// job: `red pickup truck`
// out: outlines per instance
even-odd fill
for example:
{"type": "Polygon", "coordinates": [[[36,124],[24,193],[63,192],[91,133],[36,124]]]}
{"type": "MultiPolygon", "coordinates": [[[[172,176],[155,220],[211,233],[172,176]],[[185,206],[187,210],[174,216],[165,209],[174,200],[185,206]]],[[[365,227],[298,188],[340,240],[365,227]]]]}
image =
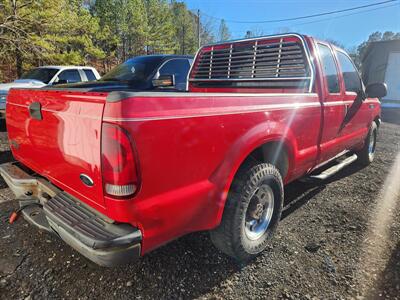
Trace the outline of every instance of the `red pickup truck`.
{"type": "Polygon", "coordinates": [[[340,168],[356,160],[365,165],[373,161],[377,132],[380,122],[380,101],[376,98],[385,96],[386,86],[382,83],[371,84],[365,88],[352,61],[344,51],[331,44],[298,34],[285,34],[204,46],[198,52],[188,78],[188,92],[166,92],[154,91],[138,92],[69,87],[37,89],[14,89],[9,93],[6,110],[7,127],[11,149],[16,161],[0,166],[0,173],[16,195],[25,219],[42,229],[55,233],[68,244],[97,264],[108,266],[127,262],[187,233],[208,230],[215,245],[226,254],[242,262],[250,259],[265,249],[280,219],[284,196],[284,185],[303,176],[324,179],[340,168]],[[334,160],[339,162],[327,169],[326,164],[334,160]]]}

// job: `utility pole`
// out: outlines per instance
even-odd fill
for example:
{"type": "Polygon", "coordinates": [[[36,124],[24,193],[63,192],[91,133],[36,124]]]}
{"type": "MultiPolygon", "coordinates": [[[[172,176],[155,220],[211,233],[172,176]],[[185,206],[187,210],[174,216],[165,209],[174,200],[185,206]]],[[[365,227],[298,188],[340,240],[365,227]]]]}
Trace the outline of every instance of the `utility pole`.
{"type": "Polygon", "coordinates": [[[197,26],[198,42],[198,48],[202,47],[201,46],[200,33],[200,11],[198,8],[197,13],[197,26]]]}

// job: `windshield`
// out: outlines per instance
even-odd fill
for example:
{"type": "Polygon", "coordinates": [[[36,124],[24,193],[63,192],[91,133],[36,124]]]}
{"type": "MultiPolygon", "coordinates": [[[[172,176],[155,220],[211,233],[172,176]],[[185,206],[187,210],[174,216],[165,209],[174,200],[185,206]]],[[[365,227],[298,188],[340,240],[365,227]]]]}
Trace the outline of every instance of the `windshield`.
{"type": "Polygon", "coordinates": [[[152,74],[155,69],[160,63],[163,59],[161,57],[147,56],[149,57],[144,56],[131,59],[113,69],[101,78],[102,81],[130,81],[128,82],[137,81],[146,81],[148,77],[152,74]]]}
{"type": "Polygon", "coordinates": [[[58,71],[58,69],[52,68],[35,68],[22,75],[21,79],[31,79],[38,80],[46,84],[48,84],[54,76],[58,71]]]}

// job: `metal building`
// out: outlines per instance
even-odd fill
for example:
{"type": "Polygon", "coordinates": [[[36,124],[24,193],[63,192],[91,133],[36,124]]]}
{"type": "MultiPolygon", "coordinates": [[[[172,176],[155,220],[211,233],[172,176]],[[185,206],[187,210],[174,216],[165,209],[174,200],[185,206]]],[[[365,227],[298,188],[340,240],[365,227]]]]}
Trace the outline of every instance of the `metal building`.
{"type": "Polygon", "coordinates": [[[362,75],[364,83],[367,84],[377,82],[384,82],[387,84],[388,90],[387,96],[382,99],[383,114],[386,115],[396,112],[397,116],[400,111],[400,40],[390,40],[388,41],[384,41],[372,42],[367,49],[362,61],[362,75]]]}

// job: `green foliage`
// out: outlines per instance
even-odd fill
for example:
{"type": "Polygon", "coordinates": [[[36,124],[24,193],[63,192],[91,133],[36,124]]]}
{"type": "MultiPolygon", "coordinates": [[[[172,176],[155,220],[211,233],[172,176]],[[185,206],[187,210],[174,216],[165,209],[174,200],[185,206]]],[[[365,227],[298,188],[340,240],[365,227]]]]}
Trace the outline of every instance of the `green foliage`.
{"type": "Polygon", "coordinates": [[[93,59],[99,59],[104,57],[104,52],[93,43],[93,37],[100,32],[97,20],[91,16],[88,10],[83,7],[82,1],[74,0],[38,0],[34,1],[10,0],[0,0],[0,23],[0,51],[3,60],[11,57],[15,62],[19,76],[24,66],[28,67],[40,64],[84,64],[93,59]]]}
{"type": "MultiPolygon", "coordinates": [[[[194,54],[198,47],[198,20],[197,15],[188,10],[185,4],[174,0],[24,0],[0,0],[0,69],[7,65],[13,64],[19,76],[25,70],[38,65],[50,64],[73,65],[94,64],[105,71],[132,56],[157,53],[165,53],[194,54]]],[[[214,42],[214,37],[210,23],[202,21],[199,26],[202,44],[214,42]]],[[[229,32],[228,28],[224,26],[224,34],[229,32]]]]}
{"type": "Polygon", "coordinates": [[[171,4],[172,8],[174,29],[175,30],[174,39],[174,43],[177,47],[174,53],[181,54],[194,54],[198,48],[198,44],[196,22],[196,16],[191,12],[187,8],[185,3],[173,1],[171,4]]]}
{"type": "Polygon", "coordinates": [[[147,28],[147,18],[145,6],[143,0],[97,0],[91,9],[93,13],[97,18],[100,25],[101,31],[105,33],[105,36],[99,41],[99,45],[103,47],[108,57],[115,55],[122,60],[124,60],[129,56],[134,54],[143,53],[143,42],[145,41],[147,28]]]}
{"type": "Polygon", "coordinates": [[[145,47],[148,54],[153,53],[163,53],[170,54],[174,53],[176,47],[174,43],[174,26],[172,13],[166,0],[147,0],[146,2],[147,22],[148,20],[147,31],[147,35],[145,47]]]}

